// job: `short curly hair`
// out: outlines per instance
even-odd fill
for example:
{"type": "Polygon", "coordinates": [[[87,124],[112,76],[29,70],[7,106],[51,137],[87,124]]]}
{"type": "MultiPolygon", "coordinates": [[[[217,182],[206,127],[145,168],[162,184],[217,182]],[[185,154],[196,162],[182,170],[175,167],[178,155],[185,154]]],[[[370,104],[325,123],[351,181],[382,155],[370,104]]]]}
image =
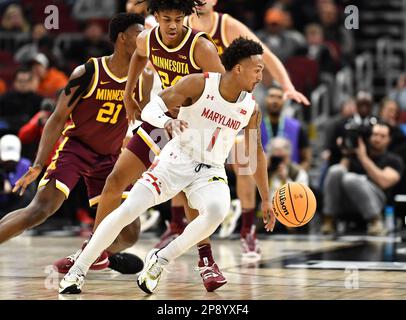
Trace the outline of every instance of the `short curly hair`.
{"type": "Polygon", "coordinates": [[[143,26],[145,22],[145,18],[142,16],[138,14],[130,13],[119,13],[114,16],[111,20],[109,24],[109,38],[112,43],[115,43],[120,32],[125,32],[128,28],[132,26],[132,25],[139,24],[143,26]]]}
{"type": "Polygon", "coordinates": [[[148,0],[149,11],[153,14],[153,13],[168,10],[179,10],[187,16],[193,14],[196,10],[196,6],[201,6],[207,4],[203,1],[199,0],[148,0]]]}
{"type": "Polygon", "coordinates": [[[232,70],[234,66],[244,59],[254,55],[258,55],[263,54],[263,48],[261,44],[257,42],[243,37],[239,37],[232,42],[229,47],[225,49],[221,57],[223,65],[227,71],[232,70]]]}

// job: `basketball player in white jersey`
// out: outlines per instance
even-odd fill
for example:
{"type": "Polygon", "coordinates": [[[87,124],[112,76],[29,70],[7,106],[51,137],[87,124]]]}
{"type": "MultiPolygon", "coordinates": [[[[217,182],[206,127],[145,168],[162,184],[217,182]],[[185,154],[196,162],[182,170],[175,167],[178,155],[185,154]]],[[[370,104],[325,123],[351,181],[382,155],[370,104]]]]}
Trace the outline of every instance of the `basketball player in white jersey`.
{"type": "MultiPolygon", "coordinates": [[[[228,14],[215,11],[214,8],[219,0],[204,0],[205,4],[197,7],[197,11],[191,15],[185,18],[184,24],[194,29],[208,33],[216,44],[220,56],[232,41],[242,36],[261,43],[264,49],[263,57],[265,69],[281,86],[284,91],[284,99],[291,99],[297,102],[306,105],[310,104],[307,98],[301,93],[297,91],[292,83],[286,70],[281,62],[257,37],[248,27],[238,20],[228,14]]],[[[250,175],[239,173],[238,165],[236,163],[233,167],[236,174],[236,187],[237,195],[241,202],[242,210],[242,221],[240,233],[243,257],[260,258],[260,251],[258,242],[256,239],[255,224],[255,215],[256,199],[255,182],[250,175]]],[[[167,230],[161,237],[160,241],[155,247],[161,248],[183,231],[184,226],[176,222],[183,219],[177,215],[183,215],[183,212],[171,211],[171,220],[167,230]]],[[[189,222],[197,216],[195,211],[188,210],[185,212],[189,222]]],[[[235,149],[239,151],[244,151],[243,139],[236,139],[239,146],[235,149]]],[[[209,245],[209,239],[207,239],[199,246],[209,245]]],[[[227,218],[225,222],[228,225],[232,219],[227,218]]],[[[239,154],[236,156],[245,159],[243,155],[239,154]]]]}
{"type": "Polygon", "coordinates": [[[143,120],[157,127],[164,128],[175,138],[168,142],[149,170],[145,172],[132,189],[126,201],[103,220],[89,243],[68,273],[60,283],[59,293],[80,293],[84,282],[84,278],[91,264],[98,256],[115,238],[120,231],[149,208],[170,199],[180,191],[184,191],[191,207],[197,209],[200,215],[187,226],[183,233],[162,249],[152,249],[147,256],[144,270],[140,274],[137,281],[140,288],[150,294],[155,291],[162,273],[164,266],[184,253],[190,248],[213,233],[223,220],[229,209],[230,203],[230,194],[224,164],[238,132],[244,128],[247,145],[252,141],[250,130],[256,132],[256,170],[254,176],[262,201],[263,217],[266,231],[272,231],[275,223],[275,217],[272,211],[268,193],[268,180],[266,160],[260,137],[261,113],[251,93],[261,80],[264,66],[262,58],[263,50],[260,44],[251,40],[238,38],[224,51],[223,60],[226,71],[223,75],[216,73],[195,74],[184,77],[175,85],[163,91],[144,108],[141,115],[143,120]],[[173,110],[181,106],[177,120],[170,118],[164,113],[173,110]]]}

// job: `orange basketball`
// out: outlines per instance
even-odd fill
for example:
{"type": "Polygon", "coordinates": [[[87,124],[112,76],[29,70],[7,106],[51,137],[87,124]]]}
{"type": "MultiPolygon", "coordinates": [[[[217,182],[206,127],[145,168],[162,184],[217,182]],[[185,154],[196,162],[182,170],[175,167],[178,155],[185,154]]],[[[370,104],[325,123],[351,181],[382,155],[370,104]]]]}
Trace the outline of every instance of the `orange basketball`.
{"type": "Polygon", "coordinates": [[[273,210],[278,221],[288,227],[300,227],[308,223],[313,217],[315,213],[317,204],[315,196],[309,187],[303,184],[294,182],[289,182],[278,189],[273,196],[272,203],[273,210]]]}

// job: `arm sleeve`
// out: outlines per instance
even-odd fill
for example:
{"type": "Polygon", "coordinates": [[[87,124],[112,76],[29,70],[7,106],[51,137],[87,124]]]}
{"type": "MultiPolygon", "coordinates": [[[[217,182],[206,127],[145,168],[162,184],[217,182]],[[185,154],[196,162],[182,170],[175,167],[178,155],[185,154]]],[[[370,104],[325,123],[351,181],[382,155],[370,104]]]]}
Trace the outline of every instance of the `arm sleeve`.
{"type": "Polygon", "coordinates": [[[160,128],[164,128],[164,126],[167,121],[173,119],[164,114],[169,110],[166,106],[164,101],[158,96],[156,96],[146,105],[142,111],[141,116],[142,120],[147,122],[156,127],[160,128]]]}

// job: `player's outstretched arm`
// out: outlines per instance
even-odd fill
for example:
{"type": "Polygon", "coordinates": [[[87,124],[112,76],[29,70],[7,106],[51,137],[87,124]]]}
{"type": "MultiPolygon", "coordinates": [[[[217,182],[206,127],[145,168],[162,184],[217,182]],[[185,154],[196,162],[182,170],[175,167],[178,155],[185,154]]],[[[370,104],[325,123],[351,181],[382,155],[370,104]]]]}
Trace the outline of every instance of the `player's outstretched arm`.
{"type": "Polygon", "coordinates": [[[197,65],[201,68],[203,72],[217,72],[223,74],[225,71],[225,69],[221,62],[221,60],[218,54],[217,48],[213,42],[201,36],[197,40],[194,52],[194,59],[197,65]]]}
{"type": "MultiPolygon", "coordinates": [[[[269,189],[268,182],[269,182],[267,170],[267,160],[262,146],[261,137],[261,128],[260,130],[262,116],[258,105],[256,105],[255,109],[247,126],[245,129],[245,139],[246,155],[251,149],[256,150],[256,157],[257,163],[253,175],[255,181],[261,197],[262,203],[263,220],[267,231],[273,231],[275,223],[275,218],[269,197],[269,189]],[[252,132],[255,132],[256,142],[252,141],[252,132]],[[255,148],[250,148],[250,144],[255,143],[255,148]]],[[[250,165],[251,169],[254,166],[250,165]]]]}
{"type": "Polygon", "coordinates": [[[186,107],[191,105],[200,98],[203,92],[205,79],[203,74],[193,74],[184,77],[173,86],[166,89],[161,92],[146,105],[141,114],[142,120],[148,122],[156,127],[167,129],[168,134],[172,136],[174,132],[179,133],[188,127],[186,121],[171,118],[164,113],[169,112],[174,112],[179,106],[186,107]]]}
{"type": "Polygon", "coordinates": [[[140,110],[140,107],[137,101],[134,99],[133,94],[135,88],[138,80],[146,65],[148,60],[147,47],[147,37],[149,30],[144,30],[138,35],[137,40],[137,48],[133,54],[131,58],[128,74],[124,95],[124,104],[129,122],[133,122],[136,118],[135,115],[136,111],[140,110]]]}
{"type": "Polygon", "coordinates": [[[37,155],[33,165],[16,183],[13,192],[17,192],[21,188],[20,195],[22,195],[29,184],[36,180],[41,172],[46,161],[53,149],[57,141],[61,135],[67,120],[73,109],[76,105],[78,101],[84,94],[86,92],[93,81],[94,69],[94,63],[90,60],[89,62],[76,68],[71,75],[68,84],[59,96],[55,110],[47,121],[44,128],[40,141],[37,155]]]}
{"type": "Polygon", "coordinates": [[[249,28],[235,18],[229,16],[226,21],[226,37],[228,42],[230,43],[237,38],[241,36],[259,42],[262,46],[264,50],[263,57],[264,62],[266,68],[276,81],[278,81],[284,90],[284,99],[291,99],[299,103],[306,105],[310,105],[309,100],[301,93],[297,91],[292,83],[286,70],[282,63],[267,47],[249,28]]]}

